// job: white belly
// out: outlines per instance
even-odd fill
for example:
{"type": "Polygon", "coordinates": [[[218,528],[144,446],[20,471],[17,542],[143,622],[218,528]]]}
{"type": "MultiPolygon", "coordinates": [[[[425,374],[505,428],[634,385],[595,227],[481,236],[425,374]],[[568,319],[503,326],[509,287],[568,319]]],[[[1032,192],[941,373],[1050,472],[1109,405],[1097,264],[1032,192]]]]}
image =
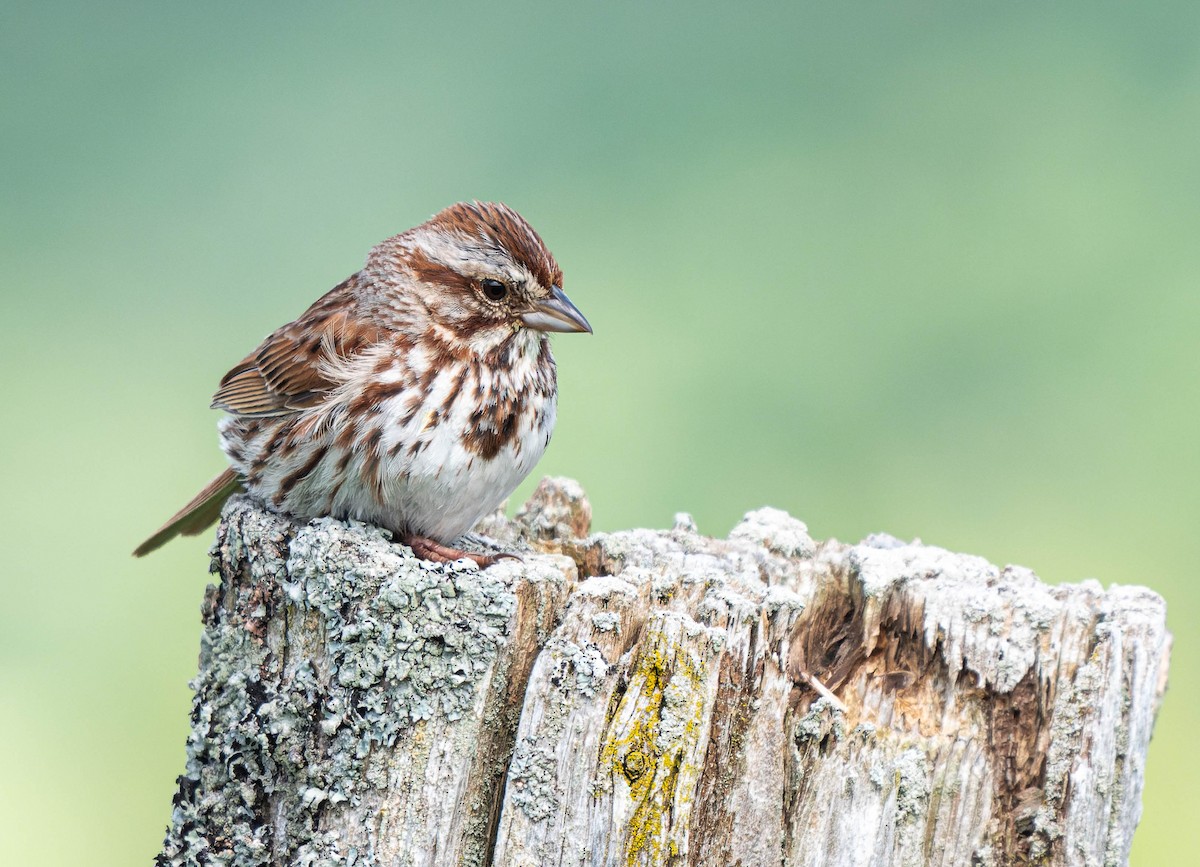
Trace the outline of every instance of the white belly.
{"type": "Polygon", "coordinates": [[[464,447],[461,433],[469,422],[469,413],[460,407],[470,402],[461,396],[452,415],[423,433],[427,444],[412,458],[403,453],[385,460],[383,474],[385,480],[384,497],[392,513],[401,516],[410,530],[447,543],[468,530],[483,516],[495,510],[533,469],[547,448],[555,420],[555,398],[551,394],[541,413],[529,412],[521,419],[516,437],[493,457],[485,458],[464,447]]]}

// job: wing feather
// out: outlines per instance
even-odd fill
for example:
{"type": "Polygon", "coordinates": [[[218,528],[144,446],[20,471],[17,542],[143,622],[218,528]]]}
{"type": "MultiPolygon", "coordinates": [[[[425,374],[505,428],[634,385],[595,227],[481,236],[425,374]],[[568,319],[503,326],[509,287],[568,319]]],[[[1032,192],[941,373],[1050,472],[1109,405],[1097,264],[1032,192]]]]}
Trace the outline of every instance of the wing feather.
{"type": "Polygon", "coordinates": [[[325,362],[356,355],[383,338],[380,327],[352,315],[353,301],[350,293],[354,277],[337,287],[317,302],[298,319],[268,336],[258,348],[226,374],[213,398],[212,406],[242,417],[261,417],[285,415],[319,404],[335,384],[327,376],[325,362]]]}

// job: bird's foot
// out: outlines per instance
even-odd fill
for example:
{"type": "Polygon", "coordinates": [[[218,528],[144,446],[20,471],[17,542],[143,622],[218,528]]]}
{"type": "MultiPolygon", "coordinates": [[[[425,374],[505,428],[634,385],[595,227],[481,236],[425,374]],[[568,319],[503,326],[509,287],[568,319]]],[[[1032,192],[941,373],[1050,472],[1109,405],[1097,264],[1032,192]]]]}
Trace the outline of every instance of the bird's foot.
{"type": "Polygon", "coordinates": [[[401,537],[400,541],[411,548],[417,557],[437,563],[446,563],[465,558],[473,561],[482,569],[492,565],[502,559],[521,559],[515,555],[506,553],[488,553],[470,552],[448,546],[426,537],[412,534],[401,537]]]}

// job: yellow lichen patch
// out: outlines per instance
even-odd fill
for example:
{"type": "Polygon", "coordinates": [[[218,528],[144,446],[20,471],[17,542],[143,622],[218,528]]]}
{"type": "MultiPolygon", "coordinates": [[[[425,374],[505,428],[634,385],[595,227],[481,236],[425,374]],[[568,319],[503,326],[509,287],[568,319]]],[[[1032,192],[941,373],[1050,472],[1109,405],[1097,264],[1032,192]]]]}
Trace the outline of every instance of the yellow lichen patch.
{"type": "Polygon", "coordinates": [[[705,708],[703,685],[710,669],[705,654],[678,616],[664,615],[652,619],[630,674],[629,687],[613,711],[600,754],[600,768],[613,779],[612,798],[626,801],[626,809],[615,812],[626,815],[625,858],[626,865],[656,865],[679,853],[682,832],[686,829],[697,765],[696,749],[705,708]]]}

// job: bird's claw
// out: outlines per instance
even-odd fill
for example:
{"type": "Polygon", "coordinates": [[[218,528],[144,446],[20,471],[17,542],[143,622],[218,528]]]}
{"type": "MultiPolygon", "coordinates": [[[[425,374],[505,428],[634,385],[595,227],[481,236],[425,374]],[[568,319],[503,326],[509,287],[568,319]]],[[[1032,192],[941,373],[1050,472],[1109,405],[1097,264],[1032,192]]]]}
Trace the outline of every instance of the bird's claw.
{"type": "Polygon", "coordinates": [[[503,559],[522,559],[514,554],[501,552],[489,553],[470,552],[442,544],[426,537],[415,535],[409,535],[401,538],[401,542],[411,548],[417,557],[437,563],[446,563],[466,558],[474,562],[482,569],[488,567],[503,559]]]}

